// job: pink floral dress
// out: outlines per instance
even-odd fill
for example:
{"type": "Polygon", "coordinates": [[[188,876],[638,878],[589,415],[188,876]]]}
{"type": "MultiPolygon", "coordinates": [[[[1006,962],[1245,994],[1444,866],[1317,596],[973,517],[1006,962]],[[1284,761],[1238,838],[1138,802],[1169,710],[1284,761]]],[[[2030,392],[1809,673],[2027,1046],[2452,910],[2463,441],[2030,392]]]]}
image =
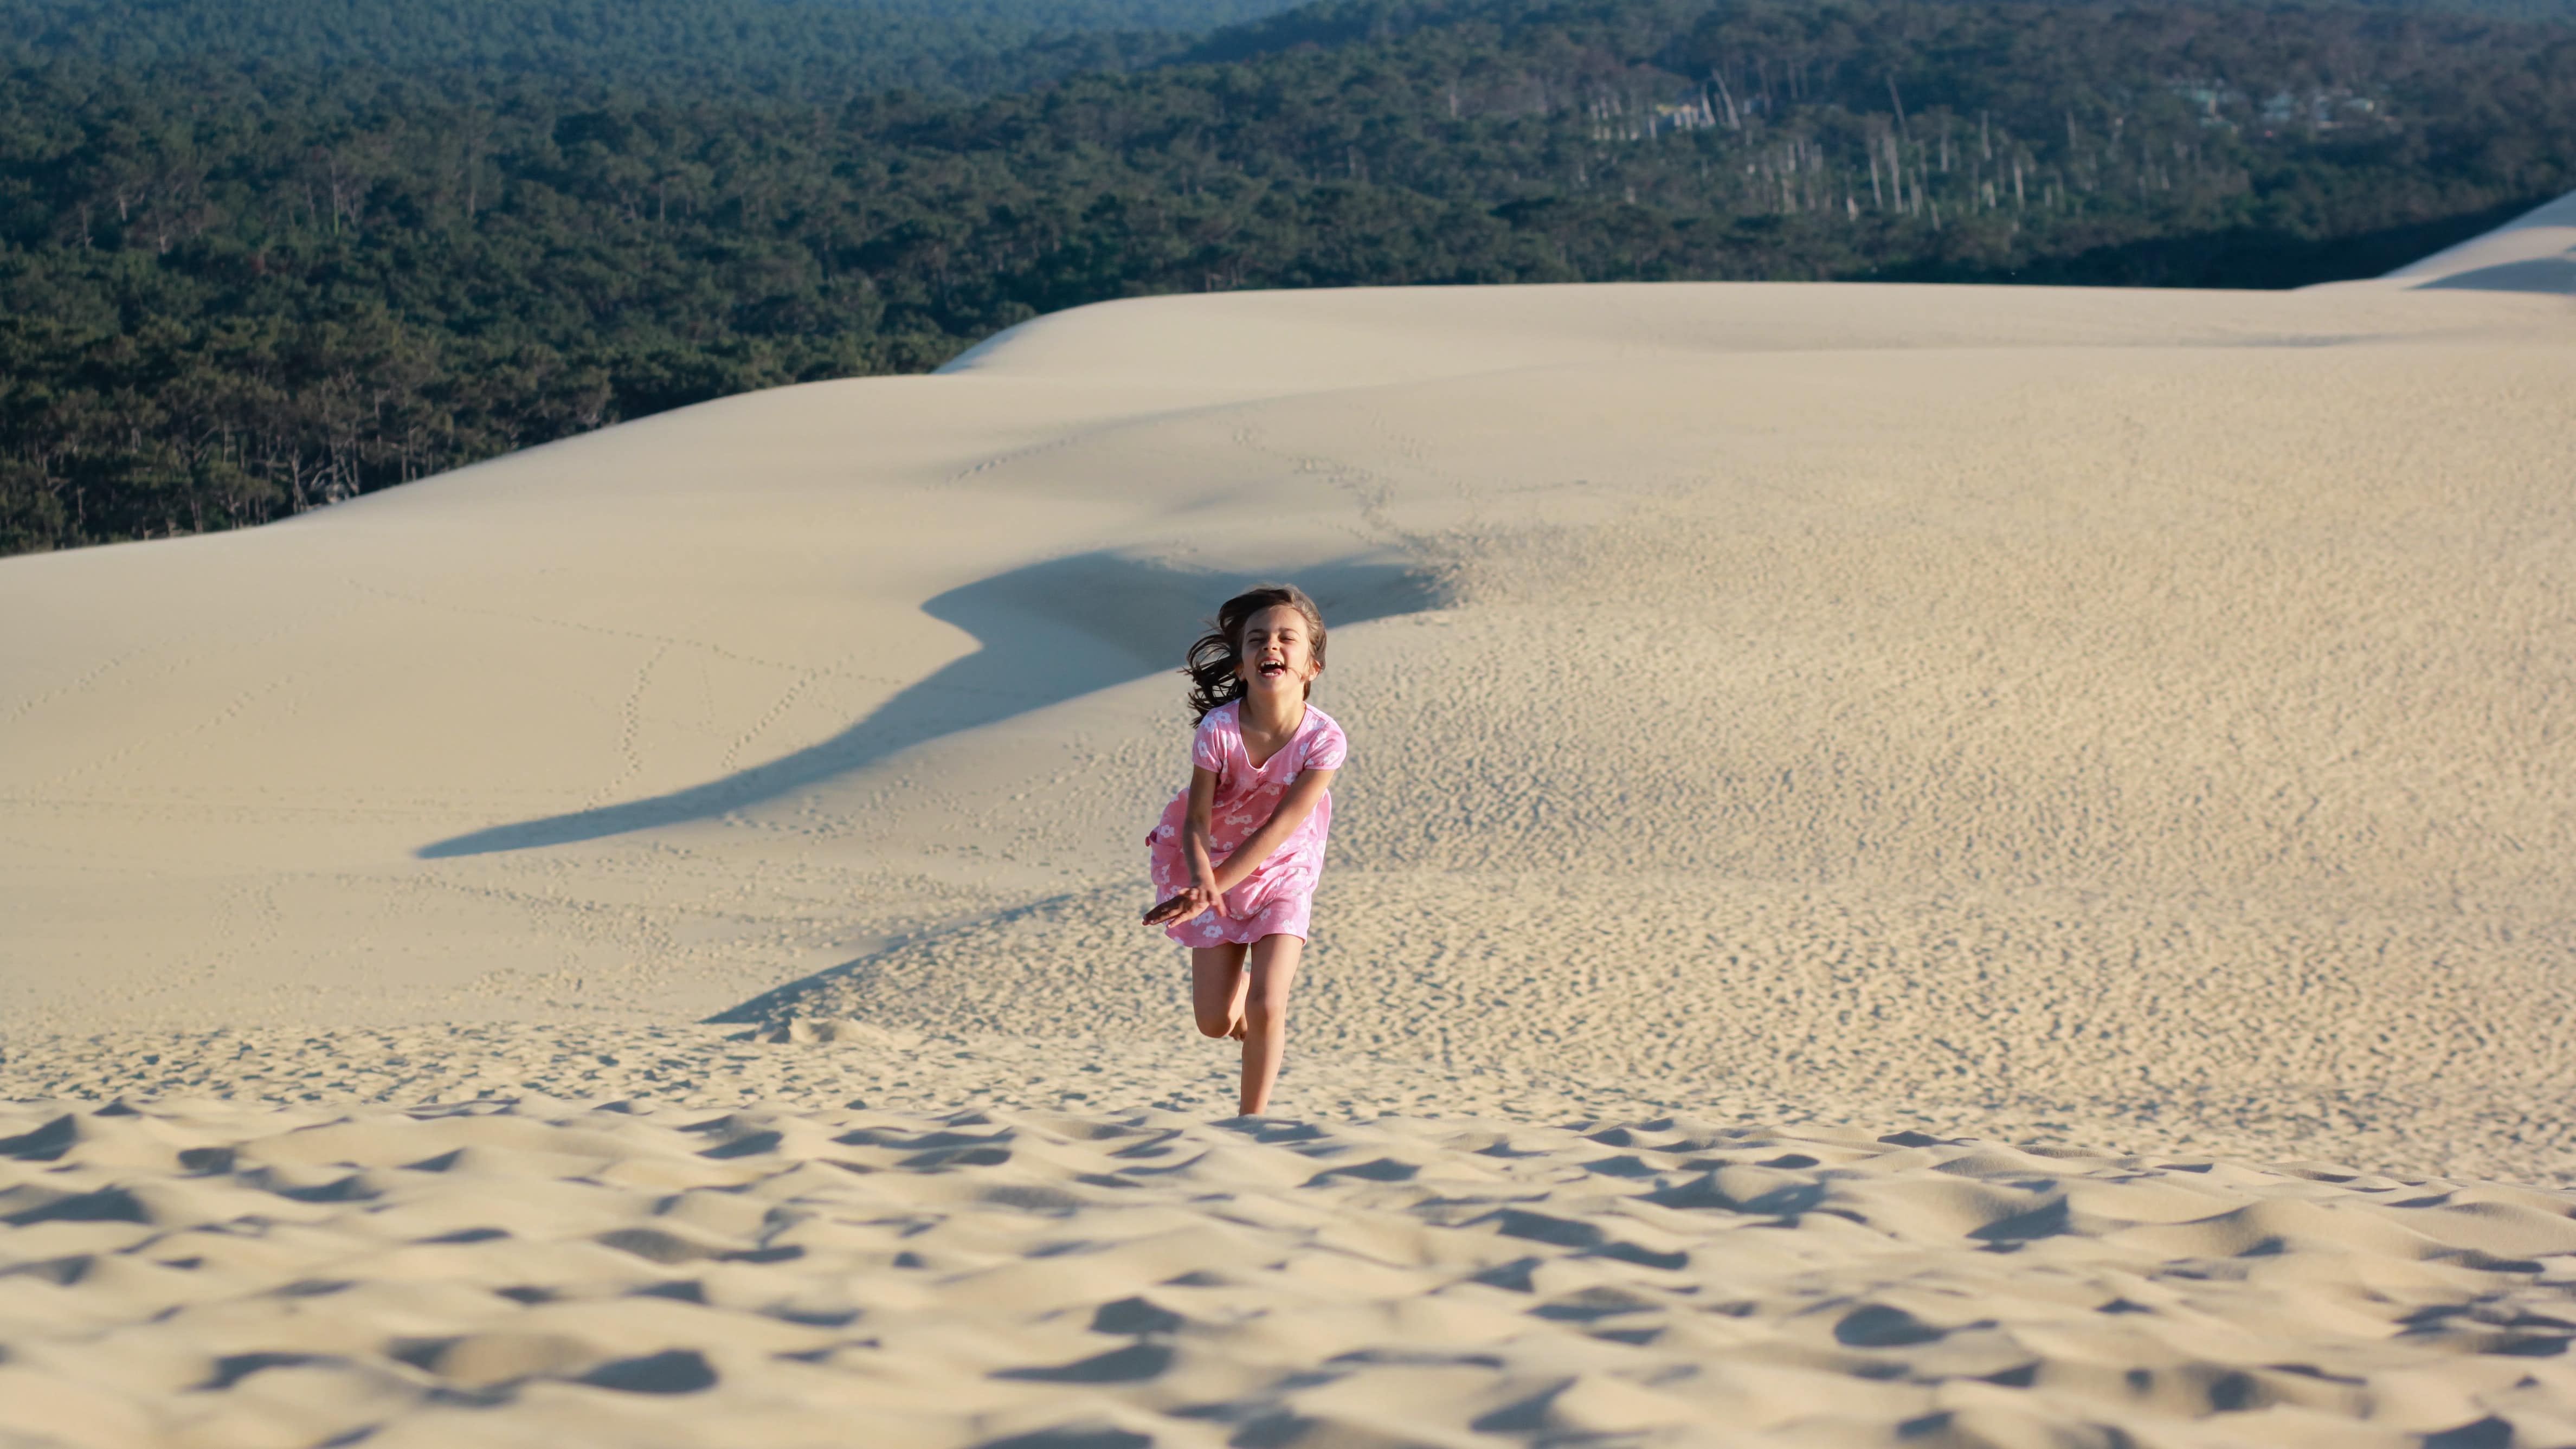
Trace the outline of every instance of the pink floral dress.
{"type": "MultiPolygon", "coordinates": [[[[1309,703],[1296,735],[1261,766],[1253,766],[1241,736],[1239,701],[1219,706],[1202,719],[1193,743],[1193,764],[1219,775],[1210,821],[1211,862],[1220,865],[1271,818],[1288,788],[1307,769],[1339,769],[1347,755],[1347,740],[1337,723],[1309,703]]],[[[1274,933],[1308,938],[1312,897],[1319,879],[1330,821],[1331,801],[1328,790],[1304,823],[1225,897],[1231,915],[1207,912],[1164,928],[1171,939],[1192,947],[1254,942],[1274,933]]],[[[1185,789],[1168,804],[1147,839],[1156,900],[1168,899],[1193,884],[1184,839],[1189,794],[1185,789]]]]}

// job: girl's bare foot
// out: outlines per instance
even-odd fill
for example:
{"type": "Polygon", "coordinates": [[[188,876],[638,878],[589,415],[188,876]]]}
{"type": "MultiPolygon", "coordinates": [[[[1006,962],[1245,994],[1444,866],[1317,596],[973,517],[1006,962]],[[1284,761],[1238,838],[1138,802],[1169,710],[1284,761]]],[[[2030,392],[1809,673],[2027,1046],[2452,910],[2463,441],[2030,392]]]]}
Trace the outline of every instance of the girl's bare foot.
{"type": "Polygon", "coordinates": [[[1233,1017],[1227,1038],[1240,1042],[1246,1039],[1248,1028],[1245,1018],[1241,1014],[1233,1017]]]}

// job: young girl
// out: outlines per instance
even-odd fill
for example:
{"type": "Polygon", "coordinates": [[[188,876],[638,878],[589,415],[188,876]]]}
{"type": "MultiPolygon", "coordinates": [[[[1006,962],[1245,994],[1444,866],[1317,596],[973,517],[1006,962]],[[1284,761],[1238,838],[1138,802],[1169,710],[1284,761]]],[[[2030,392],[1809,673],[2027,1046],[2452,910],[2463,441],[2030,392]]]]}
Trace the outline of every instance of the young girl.
{"type": "Polygon", "coordinates": [[[1329,784],[1348,752],[1343,731],[1306,700],[1324,664],[1326,629],[1314,602],[1293,585],[1256,588],[1224,603],[1212,631],[1193,644],[1186,657],[1197,724],[1190,786],[1170,802],[1148,839],[1153,883],[1160,901],[1144,918],[1192,950],[1193,1001],[1198,1028],[1209,1037],[1232,1037],[1243,1042],[1239,1111],[1248,1116],[1264,1111],[1278,1074],[1284,1044],[1286,996],[1300,959],[1330,822],[1329,784]]]}

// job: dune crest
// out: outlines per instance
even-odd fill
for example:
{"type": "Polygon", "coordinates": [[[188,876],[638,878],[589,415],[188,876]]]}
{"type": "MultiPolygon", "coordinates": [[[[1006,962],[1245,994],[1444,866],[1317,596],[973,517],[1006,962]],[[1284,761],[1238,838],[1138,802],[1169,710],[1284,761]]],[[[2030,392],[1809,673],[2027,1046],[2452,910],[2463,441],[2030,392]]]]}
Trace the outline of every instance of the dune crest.
{"type": "Polygon", "coordinates": [[[2388,279],[2416,289],[2448,289],[2576,296],[2576,194],[2543,205],[2501,227],[2388,274],[2388,279]]]}

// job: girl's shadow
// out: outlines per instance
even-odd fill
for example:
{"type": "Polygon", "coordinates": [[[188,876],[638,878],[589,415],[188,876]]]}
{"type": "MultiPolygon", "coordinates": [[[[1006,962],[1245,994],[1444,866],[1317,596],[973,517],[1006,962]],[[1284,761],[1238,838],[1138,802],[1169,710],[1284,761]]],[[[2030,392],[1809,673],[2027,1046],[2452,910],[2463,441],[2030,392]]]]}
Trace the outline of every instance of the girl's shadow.
{"type": "MultiPolygon", "coordinates": [[[[562,845],[722,815],[849,772],[930,739],[994,722],[1180,665],[1181,653],[1219,602],[1255,579],[1193,571],[1101,551],[1031,565],[949,591],[926,602],[923,612],[975,635],[981,647],[898,692],[873,712],[830,740],[717,780],[659,796],[478,830],[423,846],[415,855],[434,860],[562,845]]],[[[1344,562],[1294,571],[1334,626],[1437,608],[1437,582],[1420,571],[1386,563],[1344,562]]]]}

